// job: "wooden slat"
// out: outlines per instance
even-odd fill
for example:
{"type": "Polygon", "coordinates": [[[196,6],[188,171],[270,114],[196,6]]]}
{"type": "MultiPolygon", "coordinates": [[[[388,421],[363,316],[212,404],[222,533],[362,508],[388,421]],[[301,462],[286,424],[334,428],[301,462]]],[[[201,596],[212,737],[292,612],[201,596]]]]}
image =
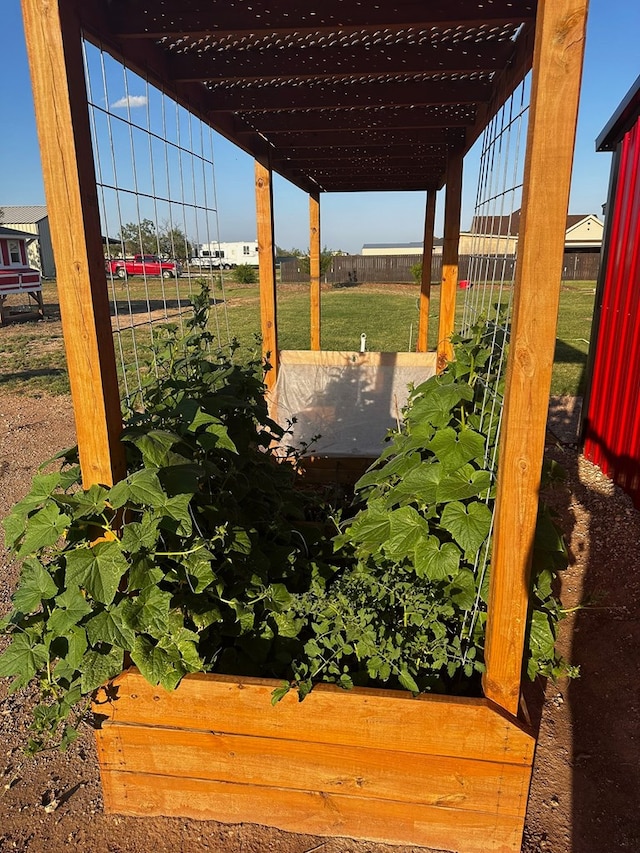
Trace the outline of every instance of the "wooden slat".
{"type": "Polygon", "coordinates": [[[214,82],[222,80],[226,83],[291,80],[293,67],[298,82],[343,76],[379,75],[410,76],[429,73],[447,73],[492,72],[505,66],[513,52],[513,44],[507,40],[500,42],[467,42],[462,49],[453,47],[450,43],[436,45],[416,43],[407,51],[407,45],[379,45],[375,51],[367,45],[345,46],[335,49],[294,43],[286,49],[244,50],[183,51],[171,59],[171,76],[176,82],[183,83],[202,81],[214,82]]]}
{"type": "Polygon", "coordinates": [[[564,241],[584,43],[587,0],[558,0],[539,4],[534,57],[534,65],[512,325],[502,430],[486,645],[487,668],[484,683],[485,694],[512,714],[518,707],[529,595],[529,580],[545,434],[546,416],[554,354],[564,241]]]}
{"type": "Polygon", "coordinates": [[[532,764],[534,738],[524,728],[492,708],[487,700],[429,696],[414,698],[406,692],[362,688],[345,691],[329,685],[318,685],[302,703],[293,692],[275,705],[271,706],[271,692],[281,683],[271,680],[200,674],[187,676],[174,693],[149,685],[136,670],[128,670],[112,682],[118,697],[111,702],[101,690],[93,712],[116,722],[190,728],[196,730],[235,733],[252,736],[387,749],[392,741],[396,751],[519,764],[532,764]]]}
{"type": "MultiPolygon", "coordinates": [[[[305,133],[324,133],[336,130],[352,129],[374,129],[382,127],[397,130],[465,127],[474,121],[475,112],[472,107],[435,108],[431,107],[415,108],[388,108],[384,110],[375,110],[363,107],[346,110],[334,110],[320,114],[294,111],[275,115],[265,114],[260,116],[259,125],[261,132],[277,139],[280,134],[296,132],[305,133]]],[[[241,137],[244,132],[239,126],[236,134],[241,137]]],[[[246,133],[255,134],[255,130],[247,128],[246,133]]]]}
{"type": "Polygon", "coordinates": [[[101,770],[195,778],[300,791],[314,791],[412,803],[524,817],[531,771],[529,766],[407,753],[396,753],[391,742],[386,750],[221,733],[108,723],[96,733],[100,744],[101,770]]]}
{"type": "Polygon", "coordinates": [[[279,364],[284,365],[291,365],[300,364],[309,365],[318,364],[331,366],[336,365],[399,366],[414,366],[435,367],[436,358],[435,353],[391,352],[380,352],[368,351],[364,353],[353,351],[330,351],[282,350],[279,354],[279,364]]]}
{"type": "Polygon", "coordinates": [[[520,849],[524,821],[520,817],[371,799],[365,799],[321,792],[304,792],[195,779],[177,779],[153,775],[105,772],[102,776],[106,812],[145,816],[162,815],[232,823],[251,822],[273,826],[292,832],[333,837],[351,837],[385,843],[415,845],[467,853],[517,853],[520,849]]]}
{"type": "Polygon", "coordinates": [[[458,280],[458,253],[460,229],[463,159],[461,154],[453,154],[447,166],[442,272],[437,350],[437,370],[442,371],[453,354],[450,338],[455,326],[456,295],[458,280]]]}
{"type": "Polygon", "coordinates": [[[272,390],[277,380],[278,364],[276,287],[272,176],[270,168],[255,160],[256,216],[257,238],[259,260],[261,323],[263,356],[271,365],[271,369],[267,372],[265,380],[268,389],[272,390]]]}
{"type": "Polygon", "coordinates": [[[301,37],[335,33],[337,28],[341,33],[377,32],[381,28],[392,31],[404,29],[418,21],[424,26],[444,28],[455,27],[497,26],[524,21],[534,17],[535,7],[532,2],[514,4],[511,0],[495,0],[489,5],[480,6],[476,2],[465,4],[453,10],[451,3],[430,4],[426,12],[423,1],[411,0],[390,8],[385,5],[353,5],[346,7],[342,0],[333,0],[311,10],[304,6],[283,3],[253,4],[250,15],[241,17],[236,8],[220,2],[215,4],[215,17],[212,29],[202,29],[202,10],[177,9],[169,15],[160,11],[155,17],[146,10],[130,5],[120,9],[116,6],[112,11],[113,27],[120,38],[157,39],[167,36],[199,38],[212,35],[217,38],[231,36],[237,38],[244,34],[261,37],[272,35],[275,29],[280,34],[295,34],[301,37]]]}
{"type": "Polygon", "coordinates": [[[22,5],[52,242],[56,260],[57,284],[84,487],[97,483],[109,485],[125,475],[124,449],[119,441],[122,424],[104,264],[85,84],[79,23],[70,4],[52,0],[23,0],[22,5]]]}
{"type": "Polygon", "coordinates": [[[320,266],[321,243],[320,226],[320,198],[319,193],[309,195],[310,235],[310,330],[311,340],[310,344],[312,350],[321,350],[321,317],[320,266]]]}
{"type": "Polygon", "coordinates": [[[426,352],[428,348],[428,332],[431,286],[431,273],[437,193],[435,189],[427,190],[423,247],[419,312],[419,323],[417,345],[417,352],[426,352]]]}

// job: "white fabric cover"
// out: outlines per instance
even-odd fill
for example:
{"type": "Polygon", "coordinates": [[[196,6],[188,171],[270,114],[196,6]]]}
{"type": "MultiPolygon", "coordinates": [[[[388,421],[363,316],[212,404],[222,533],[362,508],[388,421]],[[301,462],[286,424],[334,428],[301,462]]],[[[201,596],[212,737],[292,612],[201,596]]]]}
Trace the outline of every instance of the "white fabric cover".
{"type": "Polygon", "coordinates": [[[311,442],[313,436],[320,434],[321,438],[309,447],[308,454],[322,456],[378,456],[383,448],[386,431],[397,424],[408,397],[409,384],[417,386],[434,374],[435,370],[426,353],[422,364],[401,364],[403,354],[381,353],[351,353],[313,352],[312,363],[287,363],[285,358],[280,365],[271,407],[272,417],[285,429],[295,417],[296,421],[287,443],[295,447],[311,442]]]}

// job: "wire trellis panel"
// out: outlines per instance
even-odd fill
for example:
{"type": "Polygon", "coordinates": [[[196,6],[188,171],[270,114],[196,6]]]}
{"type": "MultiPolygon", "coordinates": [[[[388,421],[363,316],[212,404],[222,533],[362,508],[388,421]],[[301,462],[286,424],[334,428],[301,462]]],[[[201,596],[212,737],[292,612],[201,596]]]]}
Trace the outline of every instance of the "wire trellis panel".
{"type": "MultiPolygon", "coordinates": [[[[468,333],[475,324],[485,325],[493,351],[486,370],[494,379],[484,387],[482,432],[488,437],[485,449],[484,465],[491,473],[494,484],[497,477],[497,458],[503,411],[501,389],[505,372],[513,302],[513,287],[515,276],[530,96],[530,74],[495,115],[483,133],[475,209],[471,228],[472,244],[468,267],[468,278],[463,305],[462,334],[468,333]]],[[[489,570],[493,520],[486,547],[480,549],[475,560],[474,571],[477,591],[473,607],[466,614],[461,634],[463,657],[465,663],[469,637],[473,637],[479,619],[484,619],[486,605],[482,598],[489,570]]],[[[484,499],[488,505],[493,501],[489,491],[484,499]]]]}
{"type": "Polygon", "coordinates": [[[107,280],[110,292],[113,331],[122,395],[129,405],[134,404],[146,372],[154,369],[153,347],[159,324],[175,323],[182,332],[186,331],[185,318],[192,315],[192,296],[205,284],[214,300],[210,323],[218,345],[225,346],[231,342],[222,271],[214,267],[191,263],[203,245],[214,246],[220,243],[214,162],[214,135],[212,129],[170,97],[118,61],[100,46],[84,39],[83,46],[85,72],[107,280]]]}

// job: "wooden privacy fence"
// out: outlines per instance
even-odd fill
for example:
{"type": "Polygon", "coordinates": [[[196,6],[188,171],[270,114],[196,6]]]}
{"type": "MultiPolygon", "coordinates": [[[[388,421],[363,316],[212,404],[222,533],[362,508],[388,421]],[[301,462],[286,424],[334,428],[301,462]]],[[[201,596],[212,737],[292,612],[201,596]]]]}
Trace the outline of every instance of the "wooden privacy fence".
{"type": "MultiPolygon", "coordinates": [[[[374,256],[352,255],[339,255],[332,258],[330,268],[321,275],[324,283],[346,286],[364,282],[375,283],[416,282],[411,269],[422,262],[422,255],[386,255],[374,256]]],[[[564,252],[561,280],[597,280],[600,261],[600,252],[564,252]]],[[[511,256],[493,260],[487,270],[486,281],[512,281],[515,273],[515,258],[511,256]]],[[[309,281],[309,273],[303,271],[299,258],[282,258],[280,262],[280,279],[282,283],[299,283],[309,281]]],[[[472,265],[477,256],[460,254],[458,268],[460,280],[468,279],[472,265]]],[[[431,282],[439,282],[442,276],[442,255],[433,255],[431,265],[431,282]]]]}

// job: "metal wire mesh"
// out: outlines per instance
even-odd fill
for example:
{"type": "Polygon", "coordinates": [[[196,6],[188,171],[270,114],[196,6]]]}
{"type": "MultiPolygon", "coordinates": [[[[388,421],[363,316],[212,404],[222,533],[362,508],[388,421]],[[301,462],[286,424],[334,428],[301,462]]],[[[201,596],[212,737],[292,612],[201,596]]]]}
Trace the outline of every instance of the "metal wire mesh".
{"type": "Polygon", "coordinates": [[[184,318],[191,315],[193,294],[205,284],[213,297],[212,329],[220,346],[231,341],[226,305],[224,279],[220,270],[211,265],[196,265],[193,260],[203,246],[219,246],[219,228],[214,167],[213,131],[181,105],[115,59],[99,45],[83,41],[85,72],[105,261],[112,311],[112,323],[123,398],[130,403],[135,399],[146,372],[154,369],[153,345],[159,324],[174,323],[184,332],[184,318]]]}
{"type": "MultiPolygon", "coordinates": [[[[502,421],[502,379],[505,371],[512,310],[513,287],[515,276],[530,95],[530,77],[527,77],[490,122],[483,135],[475,208],[471,229],[472,241],[469,275],[463,305],[462,334],[468,333],[475,324],[485,325],[493,351],[486,369],[494,380],[485,384],[480,430],[487,436],[484,463],[494,482],[497,475],[497,452],[502,421]]],[[[474,564],[477,592],[473,606],[466,614],[461,634],[464,664],[466,660],[467,641],[474,633],[479,617],[487,609],[482,599],[490,558],[490,544],[493,532],[493,519],[487,545],[479,551],[474,564]]],[[[484,499],[488,505],[492,499],[489,491],[484,499]]]]}

